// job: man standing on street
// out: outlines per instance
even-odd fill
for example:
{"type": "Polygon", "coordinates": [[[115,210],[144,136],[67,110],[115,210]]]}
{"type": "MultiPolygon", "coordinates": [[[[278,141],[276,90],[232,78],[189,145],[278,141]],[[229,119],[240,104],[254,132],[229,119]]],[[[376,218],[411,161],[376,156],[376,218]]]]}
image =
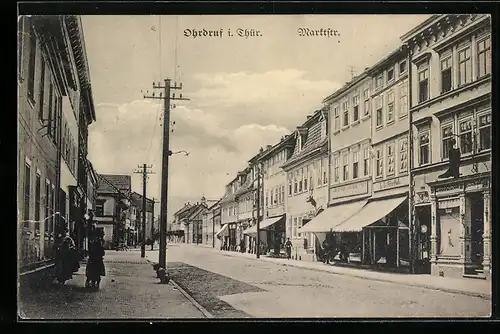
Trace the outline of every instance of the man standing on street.
{"type": "Polygon", "coordinates": [[[291,259],[292,244],[289,237],[288,239],[287,237],[287,240],[285,244],[285,247],[287,255],[287,259],[291,259]]]}

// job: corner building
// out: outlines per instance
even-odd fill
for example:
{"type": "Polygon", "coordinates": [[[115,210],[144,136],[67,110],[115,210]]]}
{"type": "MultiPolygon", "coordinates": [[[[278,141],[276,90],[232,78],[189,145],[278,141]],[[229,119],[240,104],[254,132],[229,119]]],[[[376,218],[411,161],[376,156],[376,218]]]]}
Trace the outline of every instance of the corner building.
{"type": "Polygon", "coordinates": [[[463,14],[459,15],[435,15],[403,36],[402,41],[407,44],[411,57],[411,79],[412,95],[410,111],[412,115],[411,136],[414,141],[413,163],[414,189],[413,197],[415,205],[412,214],[415,221],[417,234],[418,256],[420,261],[430,254],[430,272],[434,275],[449,277],[491,277],[491,94],[491,19],[489,15],[479,14],[463,14]],[[459,177],[448,177],[444,174],[450,165],[449,156],[450,146],[460,150],[459,177]],[[425,231],[430,231],[429,239],[425,231]]]}

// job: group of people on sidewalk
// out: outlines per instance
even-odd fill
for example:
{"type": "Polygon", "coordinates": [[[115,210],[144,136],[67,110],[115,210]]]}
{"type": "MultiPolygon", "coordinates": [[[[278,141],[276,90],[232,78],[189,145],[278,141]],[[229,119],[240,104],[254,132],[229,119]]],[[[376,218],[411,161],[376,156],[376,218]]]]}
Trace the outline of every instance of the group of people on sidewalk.
{"type": "MultiPolygon", "coordinates": [[[[80,261],[82,258],[76,247],[74,240],[69,235],[68,231],[64,230],[64,235],[59,235],[59,237],[54,245],[55,257],[55,281],[59,284],[65,284],[65,282],[73,278],[73,274],[77,272],[80,268],[80,261]]],[[[85,287],[98,289],[102,276],[105,276],[104,255],[105,255],[103,235],[94,231],[90,238],[86,271],[86,278],[85,287]]]]}

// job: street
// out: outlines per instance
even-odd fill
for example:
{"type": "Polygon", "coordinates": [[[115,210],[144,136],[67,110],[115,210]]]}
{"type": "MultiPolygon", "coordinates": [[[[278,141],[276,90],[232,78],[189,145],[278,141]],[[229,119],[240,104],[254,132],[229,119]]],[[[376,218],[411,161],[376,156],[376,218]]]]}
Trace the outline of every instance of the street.
{"type": "MultiPolygon", "coordinates": [[[[300,268],[286,267],[271,263],[240,257],[231,257],[204,247],[170,244],[167,253],[167,260],[169,264],[169,272],[173,279],[191,293],[196,299],[198,295],[211,294],[251,317],[271,318],[276,317],[412,317],[478,317],[489,316],[491,308],[491,301],[487,299],[384,282],[380,282],[330,273],[313,271],[300,268]],[[194,266],[211,273],[211,277],[181,275],[180,264],[194,266]],[[219,279],[224,279],[226,290],[220,289],[219,279]]],[[[158,255],[157,251],[149,251],[146,256],[156,263],[158,255]]],[[[204,306],[202,299],[197,301],[204,306]]]]}

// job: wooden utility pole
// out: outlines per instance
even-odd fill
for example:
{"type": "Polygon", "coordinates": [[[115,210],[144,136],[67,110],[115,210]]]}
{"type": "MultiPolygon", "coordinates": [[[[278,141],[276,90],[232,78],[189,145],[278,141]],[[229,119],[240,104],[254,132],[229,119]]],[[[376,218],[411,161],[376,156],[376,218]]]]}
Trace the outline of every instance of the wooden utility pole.
{"type": "MultiPolygon", "coordinates": [[[[141,254],[141,258],[145,258],[146,231],[147,204],[147,196],[146,198],[147,190],[146,192],[147,186],[147,175],[155,173],[147,170],[153,166],[148,166],[144,163],[142,166],[138,166],[138,168],[142,168],[142,170],[137,170],[133,172],[137,174],[139,173],[143,175],[143,185],[142,208],[142,235],[141,254]]],[[[153,221],[152,224],[153,226],[153,221]]]]}
{"type": "Polygon", "coordinates": [[[172,87],[171,84],[171,79],[164,79],[164,86],[161,86],[160,83],[153,83],[153,89],[163,89],[164,91],[162,95],[161,91],[159,96],[155,96],[154,92],[149,96],[144,95],[144,98],[153,99],[158,99],[163,100],[164,104],[163,131],[162,169],[161,196],[161,203],[159,229],[160,238],[159,243],[160,247],[159,252],[159,266],[166,269],[166,229],[168,202],[168,167],[169,157],[173,154],[169,147],[170,119],[170,100],[190,100],[187,98],[183,98],[181,93],[179,98],[175,98],[175,93],[170,96],[172,89],[182,89],[182,83],[180,83],[178,87],[175,83],[172,87]]]}

